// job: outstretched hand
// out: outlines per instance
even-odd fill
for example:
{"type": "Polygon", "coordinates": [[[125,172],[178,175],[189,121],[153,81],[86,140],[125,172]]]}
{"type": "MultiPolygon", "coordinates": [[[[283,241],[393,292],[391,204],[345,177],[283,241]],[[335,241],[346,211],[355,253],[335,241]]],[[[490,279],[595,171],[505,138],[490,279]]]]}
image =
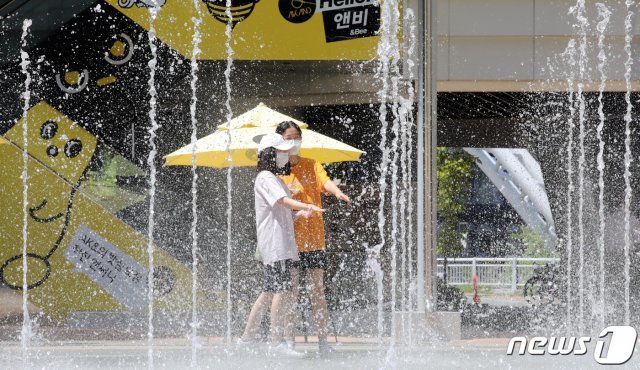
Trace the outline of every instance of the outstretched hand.
{"type": "Polygon", "coordinates": [[[338,191],[335,195],[336,198],[340,200],[350,204],[351,202],[350,198],[345,194],[340,191],[338,191]]]}
{"type": "Polygon", "coordinates": [[[313,212],[317,212],[324,213],[326,210],[317,206],[312,204],[308,204],[308,211],[313,212]]]}
{"type": "Polygon", "coordinates": [[[302,210],[297,211],[295,215],[296,218],[302,217],[306,218],[310,218],[312,216],[313,212],[318,212],[322,213],[325,212],[325,209],[316,206],[312,204],[307,204],[307,208],[302,210]]]}

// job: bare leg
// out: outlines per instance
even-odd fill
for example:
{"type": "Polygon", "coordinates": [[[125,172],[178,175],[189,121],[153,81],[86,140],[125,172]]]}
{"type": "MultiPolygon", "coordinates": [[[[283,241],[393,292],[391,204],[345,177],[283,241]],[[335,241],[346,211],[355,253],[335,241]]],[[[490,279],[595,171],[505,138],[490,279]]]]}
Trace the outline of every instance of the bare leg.
{"type": "Polygon", "coordinates": [[[318,336],[319,342],[327,342],[327,321],[329,317],[327,304],[325,296],[324,277],[324,269],[311,269],[307,271],[309,277],[310,275],[311,285],[310,295],[314,321],[318,329],[318,336]]]}
{"type": "Polygon", "coordinates": [[[272,345],[276,346],[280,344],[284,338],[285,324],[288,312],[290,309],[292,302],[292,296],[291,291],[274,293],[271,308],[271,325],[272,345]]]}
{"type": "Polygon", "coordinates": [[[259,326],[266,311],[272,301],[273,293],[269,292],[262,292],[257,299],[252,308],[250,312],[244,332],[241,339],[248,341],[254,340],[259,326]]]}
{"type": "Polygon", "coordinates": [[[298,320],[297,310],[295,309],[298,296],[299,288],[299,268],[292,268],[291,271],[292,282],[291,297],[291,302],[287,307],[287,311],[285,327],[285,338],[295,343],[295,324],[298,320]]]}

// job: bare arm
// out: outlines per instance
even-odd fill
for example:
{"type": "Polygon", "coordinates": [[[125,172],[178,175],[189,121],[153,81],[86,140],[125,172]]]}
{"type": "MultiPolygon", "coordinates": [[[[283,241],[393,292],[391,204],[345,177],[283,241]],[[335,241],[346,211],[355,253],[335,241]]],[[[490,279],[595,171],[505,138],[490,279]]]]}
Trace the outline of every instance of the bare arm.
{"type": "Polygon", "coordinates": [[[332,194],[338,199],[348,203],[352,203],[351,202],[350,198],[341,191],[331,180],[327,180],[323,185],[326,190],[330,193],[332,194]]]}
{"type": "Polygon", "coordinates": [[[295,200],[289,197],[283,197],[278,200],[278,203],[280,203],[286,207],[293,210],[301,210],[310,211],[323,212],[326,210],[311,204],[303,203],[295,200]]]}

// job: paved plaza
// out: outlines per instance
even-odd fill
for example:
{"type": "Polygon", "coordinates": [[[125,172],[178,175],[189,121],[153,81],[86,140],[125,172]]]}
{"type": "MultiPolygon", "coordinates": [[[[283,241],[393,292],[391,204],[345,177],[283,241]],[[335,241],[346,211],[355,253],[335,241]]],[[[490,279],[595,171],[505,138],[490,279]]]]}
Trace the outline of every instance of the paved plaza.
{"type": "MultiPolygon", "coordinates": [[[[468,340],[409,347],[397,345],[395,352],[389,350],[388,337],[381,347],[375,340],[340,336],[338,343],[331,343],[338,352],[328,358],[318,358],[316,342],[303,343],[301,338],[297,339],[297,350],[305,352],[305,357],[299,359],[277,358],[269,356],[267,344],[258,345],[255,351],[237,350],[234,346],[228,347],[220,337],[199,338],[195,367],[201,369],[263,369],[285,368],[308,369],[363,369],[386,368],[411,369],[464,369],[475,368],[498,369],[538,369],[548,367],[556,369],[585,369],[598,367],[591,354],[583,356],[558,356],[506,355],[507,338],[491,338],[468,340]]],[[[149,349],[146,340],[118,341],[63,341],[33,344],[25,353],[19,342],[0,342],[0,362],[3,368],[62,369],[139,369],[148,367],[149,349]]],[[[192,349],[190,340],[180,338],[154,340],[153,355],[153,367],[159,369],[173,369],[192,368],[192,349]]],[[[637,353],[628,363],[616,368],[637,368],[640,357],[637,353]]]]}

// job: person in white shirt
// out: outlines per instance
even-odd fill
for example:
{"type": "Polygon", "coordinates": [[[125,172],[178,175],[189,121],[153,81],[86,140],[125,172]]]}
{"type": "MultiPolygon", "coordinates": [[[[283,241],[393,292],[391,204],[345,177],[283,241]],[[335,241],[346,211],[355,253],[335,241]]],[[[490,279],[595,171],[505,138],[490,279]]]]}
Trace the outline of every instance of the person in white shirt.
{"type": "MultiPolygon", "coordinates": [[[[301,356],[302,354],[288,347],[283,340],[284,336],[285,321],[294,305],[294,298],[291,292],[292,285],[291,270],[299,260],[294,231],[292,210],[298,211],[295,217],[309,217],[312,212],[325,212],[322,208],[294,200],[289,189],[278,176],[289,171],[289,151],[294,145],[294,141],[285,141],[279,134],[267,134],[261,140],[258,147],[258,174],[255,180],[254,190],[257,234],[257,248],[262,258],[264,266],[264,282],[263,291],[273,294],[271,305],[271,332],[272,340],[271,353],[289,356],[301,356]]],[[[252,315],[258,314],[255,304],[248,319],[250,323],[252,315]]],[[[238,343],[247,343],[244,337],[238,343]]]]}

